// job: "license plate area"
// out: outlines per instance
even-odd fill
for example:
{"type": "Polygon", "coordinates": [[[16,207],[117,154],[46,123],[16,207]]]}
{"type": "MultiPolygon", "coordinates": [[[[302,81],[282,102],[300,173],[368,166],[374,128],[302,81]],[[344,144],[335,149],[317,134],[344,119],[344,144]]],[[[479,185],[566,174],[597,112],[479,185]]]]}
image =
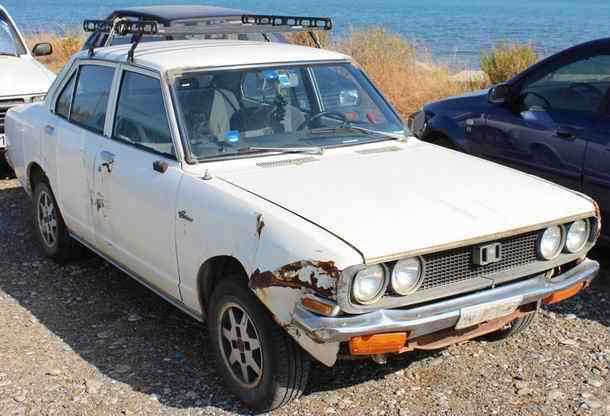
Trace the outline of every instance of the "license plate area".
{"type": "Polygon", "coordinates": [[[483,322],[488,321],[509,315],[515,311],[520,306],[523,301],[523,295],[514,297],[493,302],[467,307],[460,309],[460,317],[455,327],[457,329],[462,329],[470,327],[483,322]]]}
{"type": "Polygon", "coordinates": [[[0,149],[6,148],[7,147],[5,135],[4,134],[0,134],[0,149]]]}

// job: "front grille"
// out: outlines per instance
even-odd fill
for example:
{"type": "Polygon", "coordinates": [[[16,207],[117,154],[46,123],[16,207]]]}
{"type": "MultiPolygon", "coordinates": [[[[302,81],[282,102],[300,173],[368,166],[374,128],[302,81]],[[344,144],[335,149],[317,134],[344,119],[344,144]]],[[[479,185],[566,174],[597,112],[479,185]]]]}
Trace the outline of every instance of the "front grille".
{"type": "Polygon", "coordinates": [[[472,279],[491,277],[495,274],[530,264],[536,262],[537,258],[536,242],[539,235],[539,231],[529,233],[498,240],[502,245],[502,257],[500,261],[482,266],[473,263],[473,249],[479,245],[458,248],[436,253],[424,255],[425,267],[424,279],[418,291],[437,288],[472,279]]]}
{"type": "Polygon", "coordinates": [[[5,130],[4,125],[5,127],[5,119],[7,111],[12,107],[16,105],[24,103],[24,99],[12,99],[10,100],[0,100],[0,134],[4,134],[5,130]]]}

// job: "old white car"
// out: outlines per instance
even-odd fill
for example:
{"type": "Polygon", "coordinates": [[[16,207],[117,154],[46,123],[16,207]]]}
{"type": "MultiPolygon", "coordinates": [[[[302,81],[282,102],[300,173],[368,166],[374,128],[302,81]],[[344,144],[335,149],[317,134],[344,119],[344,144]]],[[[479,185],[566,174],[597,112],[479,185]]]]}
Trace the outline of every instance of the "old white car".
{"type": "Polygon", "coordinates": [[[34,46],[30,54],[22,35],[6,10],[0,4],[0,172],[3,168],[4,156],[6,149],[4,129],[4,121],[6,113],[10,108],[21,104],[42,101],[49,87],[55,78],[54,74],[37,61],[34,57],[52,54],[52,46],[47,43],[39,43],[34,46]]]}
{"type": "MultiPolygon", "coordinates": [[[[106,47],[75,55],[52,86],[45,102],[16,108],[7,115],[8,148],[20,182],[33,199],[34,230],[45,254],[59,261],[69,260],[86,246],[193,317],[208,322],[209,339],[218,369],[228,387],[247,405],[257,409],[272,409],[298,397],[305,387],[312,357],[330,367],[342,356],[370,357],[383,364],[388,356],[418,349],[431,349],[486,334],[500,339],[526,328],[542,304],[554,303],[578,293],[593,280],[599,265],[586,257],[598,237],[600,225],[596,204],[590,198],[520,172],[417,140],[409,135],[398,115],[351,58],[336,52],[279,43],[217,40],[136,43],[130,45],[106,47]]],[[[285,26],[294,29],[308,25],[281,18],[268,20],[244,16],[242,30],[270,31],[285,26]]],[[[119,32],[153,33],[161,28],[128,25],[119,32]]],[[[97,31],[119,30],[114,25],[92,24],[97,31]]]]}

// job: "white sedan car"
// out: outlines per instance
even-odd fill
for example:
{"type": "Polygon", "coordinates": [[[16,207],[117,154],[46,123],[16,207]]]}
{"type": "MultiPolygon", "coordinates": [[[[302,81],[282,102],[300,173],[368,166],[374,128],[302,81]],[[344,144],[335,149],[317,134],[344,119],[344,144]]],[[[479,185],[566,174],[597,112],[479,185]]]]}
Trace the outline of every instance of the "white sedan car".
{"type": "Polygon", "coordinates": [[[54,74],[37,61],[34,57],[52,54],[52,46],[47,43],[40,43],[35,45],[30,53],[22,35],[6,10],[0,4],[0,171],[2,166],[6,144],[4,130],[4,119],[8,110],[17,105],[39,101],[43,99],[49,87],[55,78],[54,74]]]}
{"type": "Polygon", "coordinates": [[[228,40],[145,42],[128,58],[133,45],[115,46],[76,54],[52,86],[45,102],[19,107],[8,112],[7,129],[10,156],[23,187],[32,195],[36,235],[45,254],[61,262],[75,257],[85,245],[194,318],[208,321],[209,338],[219,371],[228,387],[246,404],[260,410],[272,409],[298,397],[305,387],[312,357],[330,367],[341,357],[370,357],[383,364],[388,356],[418,349],[432,349],[486,334],[499,339],[525,329],[543,303],[555,303],[579,292],[595,277],[599,265],[586,257],[598,237],[600,225],[596,203],[587,197],[523,173],[411,138],[397,114],[349,56],[329,51],[286,44],[228,40]]]}

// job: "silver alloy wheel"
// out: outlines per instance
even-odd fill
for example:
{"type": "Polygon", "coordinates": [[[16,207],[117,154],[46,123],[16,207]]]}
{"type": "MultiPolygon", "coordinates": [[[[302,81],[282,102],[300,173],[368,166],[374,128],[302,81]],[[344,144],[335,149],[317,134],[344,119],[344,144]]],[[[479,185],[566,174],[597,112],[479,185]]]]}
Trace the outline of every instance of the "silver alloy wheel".
{"type": "Polygon", "coordinates": [[[51,195],[45,190],[44,190],[39,193],[37,204],[38,204],[38,226],[43,240],[48,247],[53,248],[57,241],[58,225],[55,206],[51,195]]]}
{"type": "Polygon", "coordinates": [[[220,313],[219,330],[218,340],[223,359],[229,369],[232,376],[241,386],[248,388],[253,388],[259,383],[263,375],[263,356],[258,332],[253,322],[248,314],[240,305],[231,302],[224,305],[220,313]]]}

